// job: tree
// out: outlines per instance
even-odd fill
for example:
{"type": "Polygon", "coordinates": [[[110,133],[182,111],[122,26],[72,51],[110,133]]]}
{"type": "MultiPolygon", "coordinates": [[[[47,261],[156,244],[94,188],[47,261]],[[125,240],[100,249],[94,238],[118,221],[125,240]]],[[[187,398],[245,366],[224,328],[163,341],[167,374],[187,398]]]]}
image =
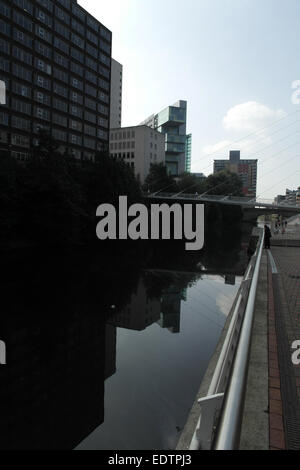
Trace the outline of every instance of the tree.
{"type": "Polygon", "coordinates": [[[200,178],[195,175],[189,173],[185,173],[183,174],[182,174],[178,182],[178,187],[179,191],[188,194],[198,193],[199,195],[204,193],[206,189],[205,180],[204,178],[200,178]]]}
{"type": "Polygon", "coordinates": [[[158,164],[151,164],[150,170],[149,174],[146,179],[143,187],[144,191],[156,192],[159,191],[176,192],[178,189],[177,185],[173,177],[168,174],[165,164],[160,163],[158,164]]]}
{"type": "Polygon", "coordinates": [[[225,195],[243,196],[243,185],[242,181],[238,175],[234,173],[227,171],[222,171],[215,174],[210,175],[206,180],[206,192],[211,195],[222,195],[227,196],[225,195]]]}

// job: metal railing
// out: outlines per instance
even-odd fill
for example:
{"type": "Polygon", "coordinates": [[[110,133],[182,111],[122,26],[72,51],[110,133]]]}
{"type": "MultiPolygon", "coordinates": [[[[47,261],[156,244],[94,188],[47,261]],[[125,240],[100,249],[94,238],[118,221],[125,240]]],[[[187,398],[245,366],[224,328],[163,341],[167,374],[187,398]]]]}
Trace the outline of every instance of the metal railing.
{"type": "Polygon", "coordinates": [[[190,450],[233,449],[237,447],[240,431],[240,425],[242,418],[244,392],[246,385],[249,355],[257,285],[264,240],[264,233],[261,228],[256,251],[249,264],[236,300],[233,313],[218,361],[206,396],[198,401],[201,407],[201,413],[190,446],[190,450]]]}

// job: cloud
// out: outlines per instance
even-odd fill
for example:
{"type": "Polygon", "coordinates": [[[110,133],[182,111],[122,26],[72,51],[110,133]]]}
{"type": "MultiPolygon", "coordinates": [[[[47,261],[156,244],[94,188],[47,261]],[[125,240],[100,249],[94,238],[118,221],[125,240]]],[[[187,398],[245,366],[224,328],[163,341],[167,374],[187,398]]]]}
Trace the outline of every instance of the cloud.
{"type": "Polygon", "coordinates": [[[260,130],[276,121],[285,117],[286,113],[282,110],[274,110],[260,103],[253,101],[237,105],[231,108],[223,119],[223,125],[226,130],[232,130],[240,132],[254,132],[260,130]]]}
{"type": "Polygon", "coordinates": [[[219,151],[221,151],[231,146],[232,142],[227,140],[223,140],[215,144],[205,146],[203,149],[203,153],[206,155],[214,154],[215,153],[219,151]]]}

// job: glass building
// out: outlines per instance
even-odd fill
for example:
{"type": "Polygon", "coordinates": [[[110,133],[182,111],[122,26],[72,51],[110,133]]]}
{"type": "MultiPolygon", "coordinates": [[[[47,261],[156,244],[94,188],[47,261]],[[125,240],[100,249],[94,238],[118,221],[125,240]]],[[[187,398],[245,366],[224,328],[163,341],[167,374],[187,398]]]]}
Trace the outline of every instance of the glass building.
{"type": "Polygon", "coordinates": [[[78,158],[93,158],[95,151],[108,149],[110,109],[111,41],[111,32],[73,0],[0,0],[0,80],[6,84],[6,101],[0,108],[0,150],[6,150],[20,160],[25,160],[31,147],[36,145],[38,129],[43,128],[49,131],[58,142],[62,151],[68,151],[78,158]]]}
{"type": "Polygon", "coordinates": [[[186,167],[185,169],[186,173],[190,173],[191,171],[191,160],[192,154],[191,156],[192,148],[192,134],[190,134],[186,136],[186,167]]]}
{"type": "Polygon", "coordinates": [[[187,101],[178,101],[173,105],[168,107],[157,114],[151,116],[142,123],[164,134],[165,134],[166,165],[170,174],[174,176],[178,176],[186,171],[191,165],[191,135],[187,136],[186,133],[187,111],[187,101]],[[187,159],[189,159],[189,163],[187,165],[187,159]],[[187,141],[189,141],[189,145],[187,145],[187,141]]]}

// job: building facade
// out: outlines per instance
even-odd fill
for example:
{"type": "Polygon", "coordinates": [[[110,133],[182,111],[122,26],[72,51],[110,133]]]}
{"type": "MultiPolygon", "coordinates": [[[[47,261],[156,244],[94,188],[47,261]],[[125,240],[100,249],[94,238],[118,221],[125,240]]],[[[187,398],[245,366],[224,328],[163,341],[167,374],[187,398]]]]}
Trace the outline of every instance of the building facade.
{"type": "Polygon", "coordinates": [[[229,160],[214,160],[214,174],[215,174],[221,171],[227,170],[238,175],[241,179],[243,184],[243,190],[244,196],[251,196],[256,197],[257,187],[257,168],[258,160],[242,160],[240,157],[240,151],[230,151],[229,160]]]}
{"type": "Polygon", "coordinates": [[[110,155],[115,158],[122,159],[128,163],[134,171],[136,176],[139,177],[141,183],[143,184],[150,171],[151,164],[165,163],[165,137],[164,135],[145,125],[140,126],[111,129],[110,134],[110,155]]]}
{"type": "Polygon", "coordinates": [[[191,167],[191,135],[187,136],[186,132],[187,122],[187,101],[178,101],[173,105],[166,108],[157,114],[151,116],[142,123],[142,125],[146,125],[160,132],[165,135],[165,142],[166,164],[169,173],[174,176],[178,176],[186,171],[191,167]]]}
{"type": "Polygon", "coordinates": [[[110,114],[110,129],[118,128],[122,128],[122,97],[123,75],[123,66],[113,59],[112,58],[111,73],[111,91],[110,114]]]}
{"type": "Polygon", "coordinates": [[[23,160],[27,157],[31,147],[37,144],[38,129],[47,129],[60,145],[61,151],[68,151],[78,158],[93,158],[95,151],[108,150],[109,134],[111,58],[111,45],[112,35],[110,31],[73,0],[0,0],[0,79],[6,83],[6,103],[0,107],[0,149],[8,151],[18,159],[23,160]]]}
{"type": "Polygon", "coordinates": [[[191,173],[191,169],[192,151],[192,134],[190,134],[186,136],[186,147],[185,156],[186,154],[185,163],[185,172],[187,173],[191,173]]]}

